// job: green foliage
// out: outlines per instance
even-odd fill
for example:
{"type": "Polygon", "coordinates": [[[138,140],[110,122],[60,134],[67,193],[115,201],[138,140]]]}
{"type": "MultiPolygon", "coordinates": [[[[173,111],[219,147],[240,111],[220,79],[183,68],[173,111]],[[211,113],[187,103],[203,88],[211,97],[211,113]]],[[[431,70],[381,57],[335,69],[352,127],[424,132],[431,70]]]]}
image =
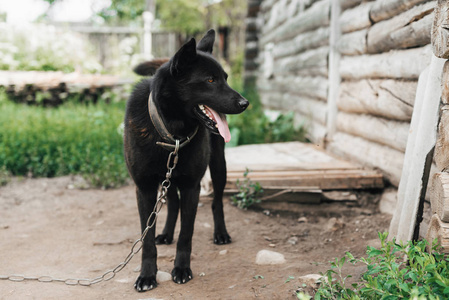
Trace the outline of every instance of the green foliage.
{"type": "Polygon", "coordinates": [[[370,246],[367,247],[366,258],[357,259],[349,252],[341,259],[336,258],[331,264],[331,268],[323,274],[320,287],[315,295],[314,299],[364,299],[368,300],[383,299],[426,299],[433,300],[449,298],[449,259],[439,252],[439,248],[434,242],[431,253],[426,253],[427,241],[409,242],[405,245],[396,243],[396,241],[387,241],[388,233],[379,233],[381,244],[380,250],[370,246]],[[346,261],[352,264],[361,263],[367,266],[367,271],[362,274],[361,282],[355,283],[348,287],[346,282],[351,275],[343,276],[342,269],[346,261]]]}
{"type": "Polygon", "coordinates": [[[238,207],[242,209],[246,209],[250,207],[256,203],[260,203],[260,199],[259,197],[263,194],[263,190],[259,182],[252,182],[248,176],[250,171],[247,168],[244,174],[244,178],[243,182],[237,180],[236,184],[239,192],[231,197],[232,203],[238,207]]]}
{"type": "Polygon", "coordinates": [[[263,108],[256,91],[254,90],[243,91],[242,95],[249,100],[250,105],[243,114],[229,116],[229,124],[232,136],[232,141],[227,145],[230,147],[238,145],[251,144],[267,143],[291,141],[306,141],[306,132],[304,126],[296,127],[294,124],[294,113],[290,112],[286,114],[281,114],[274,120],[270,120],[264,112],[263,108]]]}
{"type": "Polygon", "coordinates": [[[32,107],[13,103],[5,100],[4,93],[0,92],[0,169],[7,170],[16,176],[52,177],[70,174],[82,174],[93,186],[107,188],[122,185],[128,178],[123,156],[123,149],[122,136],[118,133],[118,128],[123,119],[124,111],[124,102],[107,104],[102,101],[95,105],[91,104],[85,105],[76,104],[72,101],[57,108],[32,107]]]}

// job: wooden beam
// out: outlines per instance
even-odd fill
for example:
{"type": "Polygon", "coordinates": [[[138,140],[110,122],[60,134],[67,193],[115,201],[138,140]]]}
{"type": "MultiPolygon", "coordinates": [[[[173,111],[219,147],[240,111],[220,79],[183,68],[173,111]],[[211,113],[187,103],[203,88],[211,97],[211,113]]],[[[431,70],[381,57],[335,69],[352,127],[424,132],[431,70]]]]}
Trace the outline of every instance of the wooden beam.
{"type": "Polygon", "coordinates": [[[422,5],[416,6],[409,10],[388,20],[374,24],[369,30],[367,37],[367,49],[368,53],[377,53],[386,52],[393,49],[403,49],[423,46],[430,43],[430,35],[433,19],[433,12],[436,1],[432,1],[422,5]]]}
{"type": "Polygon", "coordinates": [[[358,5],[363,1],[361,0],[340,0],[341,9],[344,10],[351,8],[358,5]]]}
{"type": "Polygon", "coordinates": [[[370,12],[370,18],[375,22],[379,22],[383,20],[389,19],[400,14],[401,13],[408,10],[413,7],[419,4],[424,3],[430,0],[376,0],[370,12]]]}
{"type": "Polygon", "coordinates": [[[449,222],[449,173],[443,172],[434,174],[431,181],[430,195],[430,199],[431,203],[432,213],[437,214],[441,221],[445,222],[449,222]]]}
{"type": "Polygon", "coordinates": [[[449,59],[449,2],[445,0],[439,0],[435,9],[435,17],[433,22],[431,38],[432,48],[434,53],[437,57],[449,59]]]}
{"type": "Polygon", "coordinates": [[[416,79],[418,78],[420,73],[429,65],[432,54],[431,46],[426,46],[420,48],[387,52],[382,54],[370,55],[350,56],[342,57],[340,67],[340,71],[342,78],[347,79],[378,78],[416,79]]]}
{"type": "Polygon", "coordinates": [[[443,104],[445,105],[449,104],[449,61],[446,61],[445,65],[444,63],[442,78],[442,97],[441,99],[443,104]]]}
{"type": "Polygon", "coordinates": [[[339,111],[337,119],[337,127],[339,131],[345,132],[379,144],[388,146],[405,153],[405,150],[409,133],[409,122],[401,122],[379,118],[374,116],[369,115],[351,114],[339,111]]]}
{"type": "Polygon", "coordinates": [[[273,55],[276,59],[297,54],[301,52],[315,48],[321,47],[329,44],[329,27],[322,27],[315,30],[300,34],[294,38],[276,44],[273,49],[273,55]]]}
{"type": "Polygon", "coordinates": [[[369,114],[393,120],[404,121],[408,121],[411,119],[416,93],[417,81],[387,80],[371,80],[365,79],[357,81],[346,81],[342,82],[340,96],[337,103],[339,110],[346,112],[352,113],[369,114]]]}
{"type": "Polygon", "coordinates": [[[329,52],[329,46],[325,46],[319,48],[300,53],[300,54],[279,59],[275,61],[274,68],[274,74],[277,75],[284,74],[288,74],[312,76],[323,76],[327,77],[328,69],[327,61],[329,52]]]}
{"type": "Polygon", "coordinates": [[[319,99],[325,101],[327,97],[328,91],[328,82],[327,78],[319,76],[309,77],[287,76],[282,77],[276,77],[272,79],[268,80],[260,80],[258,83],[258,88],[261,93],[270,93],[274,92],[279,93],[288,93],[292,95],[302,96],[306,96],[312,98],[319,99]]]}

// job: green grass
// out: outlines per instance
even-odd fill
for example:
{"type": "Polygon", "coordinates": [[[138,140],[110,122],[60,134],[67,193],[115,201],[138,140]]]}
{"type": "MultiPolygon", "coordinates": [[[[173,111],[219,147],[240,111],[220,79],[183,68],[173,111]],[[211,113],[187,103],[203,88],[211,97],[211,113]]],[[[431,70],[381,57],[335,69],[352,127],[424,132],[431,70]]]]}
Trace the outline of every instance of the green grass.
{"type": "Polygon", "coordinates": [[[16,176],[51,177],[73,174],[82,174],[93,186],[107,188],[120,186],[127,180],[128,176],[123,156],[122,135],[117,131],[124,114],[124,102],[109,104],[100,103],[96,104],[83,105],[70,102],[57,108],[47,108],[28,106],[11,103],[6,97],[4,93],[0,91],[0,169],[7,170],[16,176]]]}

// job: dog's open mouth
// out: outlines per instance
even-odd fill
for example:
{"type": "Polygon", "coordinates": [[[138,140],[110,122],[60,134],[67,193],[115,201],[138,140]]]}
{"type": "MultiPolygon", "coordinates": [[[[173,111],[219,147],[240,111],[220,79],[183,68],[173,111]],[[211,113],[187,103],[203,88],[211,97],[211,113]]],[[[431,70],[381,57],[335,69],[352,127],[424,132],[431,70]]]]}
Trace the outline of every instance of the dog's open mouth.
{"type": "Polygon", "coordinates": [[[199,105],[194,107],[194,111],[197,116],[204,124],[211,131],[216,134],[220,134],[227,143],[231,140],[231,136],[225,114],[219,113],[209,107],[205,105],[199,105]]]}

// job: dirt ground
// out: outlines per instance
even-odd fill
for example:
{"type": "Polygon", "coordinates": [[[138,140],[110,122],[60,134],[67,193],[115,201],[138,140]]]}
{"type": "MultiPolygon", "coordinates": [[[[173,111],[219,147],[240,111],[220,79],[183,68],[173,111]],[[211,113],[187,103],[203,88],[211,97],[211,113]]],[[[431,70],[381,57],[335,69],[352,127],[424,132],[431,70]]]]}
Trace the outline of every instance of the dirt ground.
{"type": "MultiPolygon", "coordinates": [[[[319,205],[304,205],[289,203],[270,203],[253,210],[243,211],[231,205],[229,200],[225,198],[225,213],[228,230],[233,240],[232,244],[219,246],[212,243],[213,223],[210,207],[211,199],[202,197],[198,211],[193,242],[192,269],[195,278],[186,284],[178,285],[171,281],[162,282],[155,290],[138,294],[133,287],[140,264],[140,254],[135,257],[126,268],[110,281],[100,283],[90,287],[68,286],[62,283],[16,282],[0,279],[0,299],[254,299],[294,299],[295,291],[300,285],[297,277],[322,272],[329,268],[328,261],[344,255],[345,251],[350,251],[356,256],[364,255],[367,244],[377,246],[377,232],[387,230],[390,216],[375,213],[374,205],[359,207],[353,203],[327,203],[319,205]],[[256,253],[264,248],[284,254],[286,260],[285,264],[264,266],[255,264],[256,253]]],[[[134,186],[126,186],[116,190],[76,189],[78,179],[69,177],[50,179],[15,179],[5,187],[0,188],[0,275],[22,274],[28,276],[50,275],[57,278],[93,278],[114,267],[126,257],[132,244],[139,236],[139,227],[134,186]]],[[[158,246],[158,266],[161,271],[172,272],[176,244],[158,246]]],[[[161,231],[166,215],[164,207],[158,221],[157,232],[161,231]]],[[[363,271],[362,266],[351,270],[356,274],[363,271]]]]}

